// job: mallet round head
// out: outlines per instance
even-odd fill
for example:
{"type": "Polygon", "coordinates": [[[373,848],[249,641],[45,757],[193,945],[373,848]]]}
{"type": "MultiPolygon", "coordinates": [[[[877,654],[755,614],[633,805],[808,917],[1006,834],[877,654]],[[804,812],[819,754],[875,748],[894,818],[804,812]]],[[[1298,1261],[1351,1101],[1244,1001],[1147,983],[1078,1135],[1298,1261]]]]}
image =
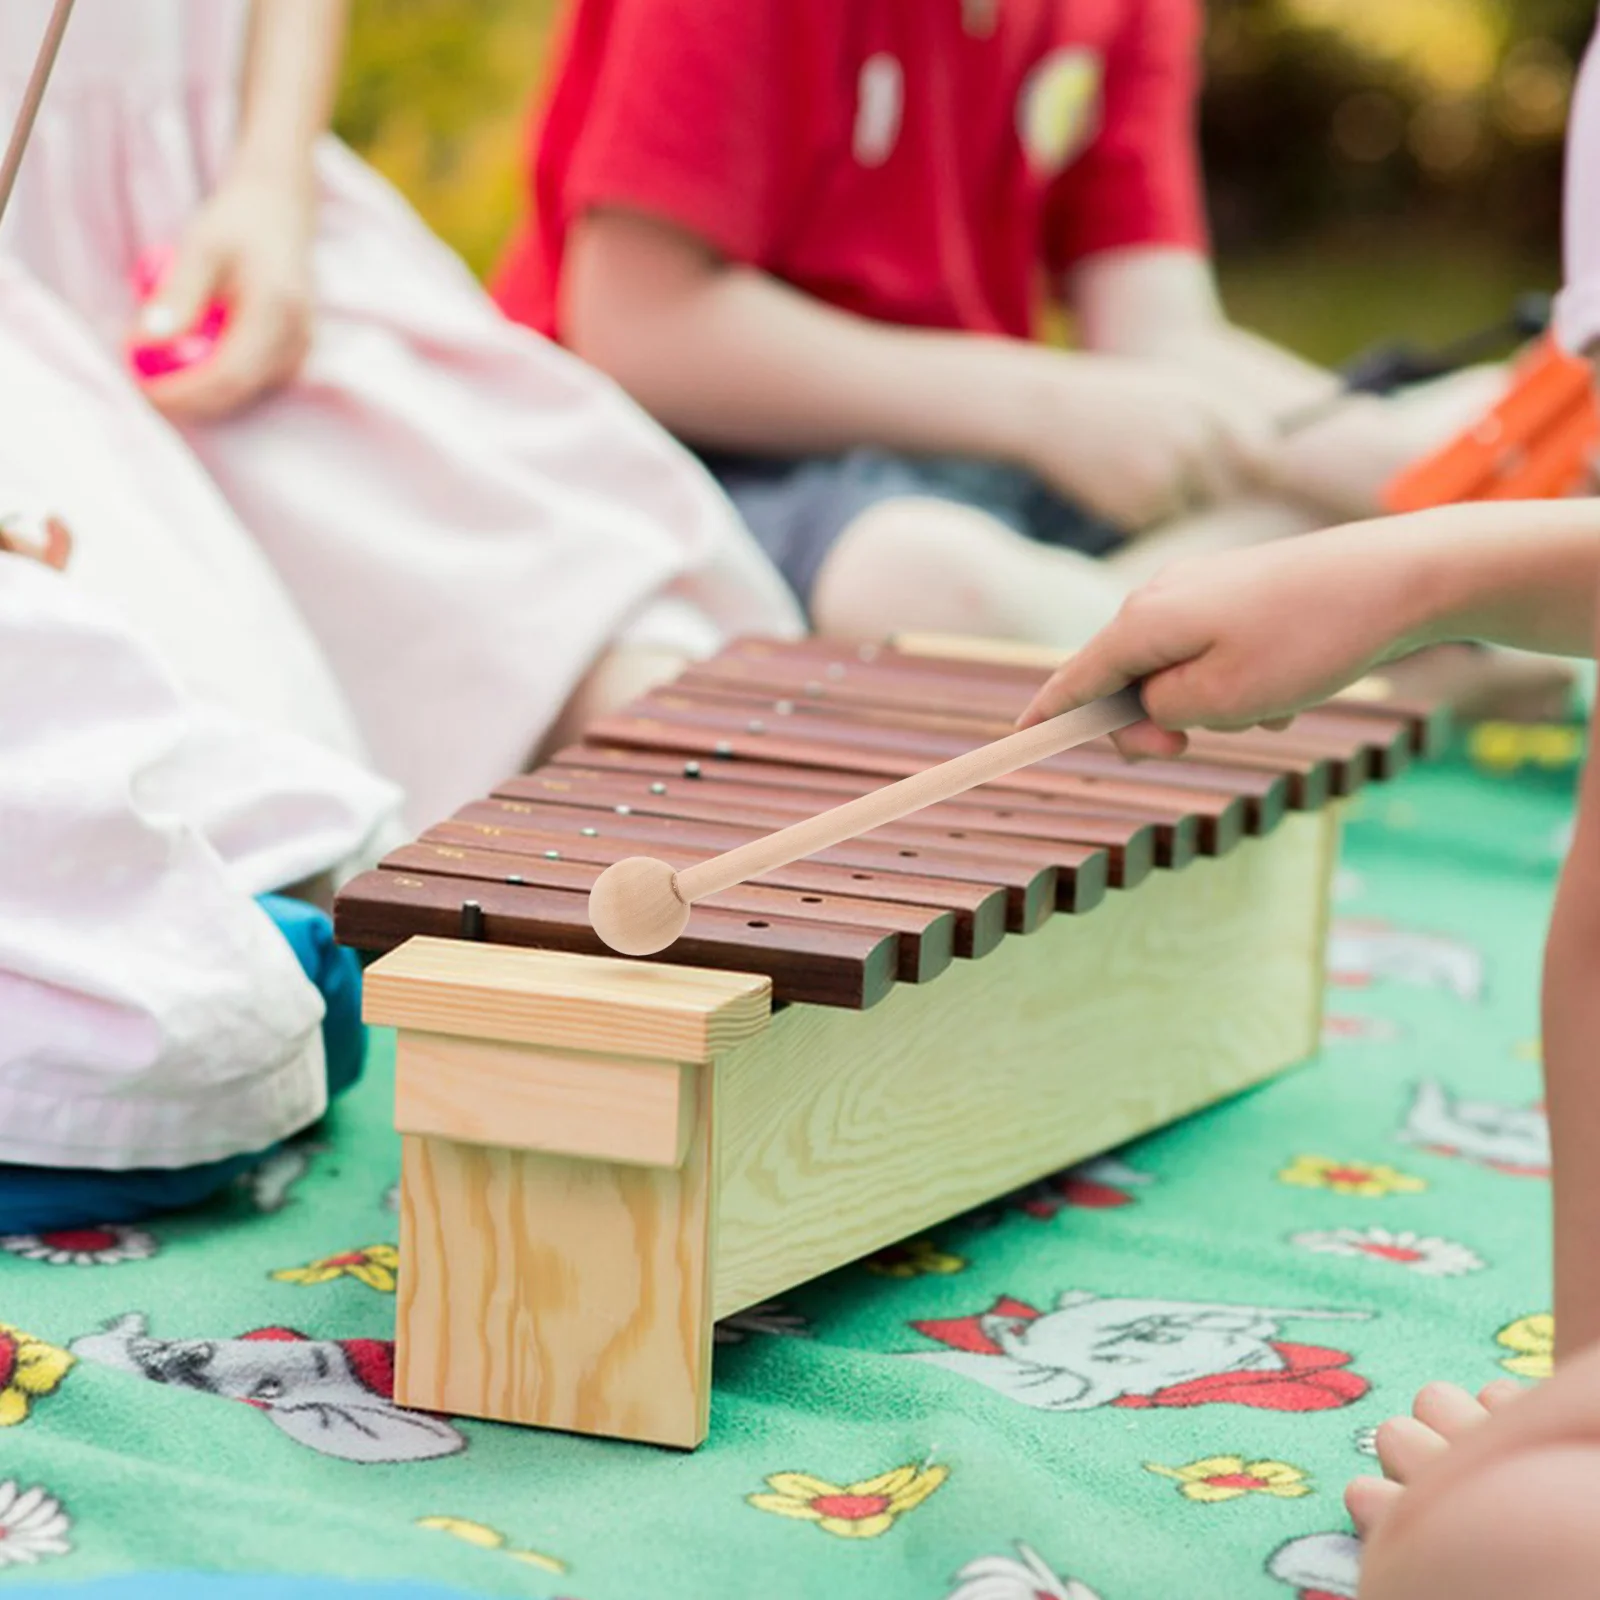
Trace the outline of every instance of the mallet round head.
{"type": "Polygon", "coordinates": [[[642,956],[659,952],[674,943],[688,923],[691,908],[677,893],[675,872],[668,865],[652,858],[636,857],[620,860],[607,868],[593,884],[588,902],[592,927],[607,946],[623,955],[642,956]]]}

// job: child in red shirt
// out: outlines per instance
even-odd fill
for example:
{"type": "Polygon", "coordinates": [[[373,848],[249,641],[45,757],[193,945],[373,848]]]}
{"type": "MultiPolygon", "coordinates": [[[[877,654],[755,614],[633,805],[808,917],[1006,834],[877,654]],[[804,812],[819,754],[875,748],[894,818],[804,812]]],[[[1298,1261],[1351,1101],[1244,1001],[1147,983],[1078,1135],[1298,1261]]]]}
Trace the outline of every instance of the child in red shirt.
{"type": "MultiPolygon", "coordinates": [[[[533,151],[533,213],[498,277],[500,304],[608,372],[706,459],[825,632],[878,635],[893,628],[957,628],[1065,644],[1113,613],[1127,585],[1170,552],[1174,535],[1130,545],[1128,534],[1218,507],[1175,537],[1186,547],[1306,530],[1334,511],[1359,513],[1418,444],[1379,401],[1360,401],[1287,447],[1276,442],[1275,418],[1332,393],[1335,380],[1229,326],[1217,303],[1207,258],[1194,135],[1200,0],[578,0],[533,151]],[[1034,342],[1039,313],[1052,297],[1075,312],[1085,352],[1065,353],[1034,342]]],[[[1428,440],[1477,405],[1482,388],[1428,424],[1428,440]]]]}

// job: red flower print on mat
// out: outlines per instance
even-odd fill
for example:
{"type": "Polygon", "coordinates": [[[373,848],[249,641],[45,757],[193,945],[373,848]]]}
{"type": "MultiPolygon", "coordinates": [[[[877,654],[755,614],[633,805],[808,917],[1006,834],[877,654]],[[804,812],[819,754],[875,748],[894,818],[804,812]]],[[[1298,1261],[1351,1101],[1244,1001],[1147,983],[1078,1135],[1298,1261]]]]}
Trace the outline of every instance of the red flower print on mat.
{"type": "Polygon", "coordinates": [[[41,1485],[23,1490],[15,1479],[0,1482],[0,1571],[9,1566],[33,1566],[47,1558],[70,1554],[72,1546],[67,1538],[72,1522],[58,1500],[41,1485]]]}
{"type": "Polygon", "coordinates": [[[414,1462],[455,1454],[466,1447],[465,1437],[443,1418],[404,1410],[393,1404],[394,1355],[392,1342],[367,1339],[311,1340],[293,1328],[271,1327],[254,1330],[234,1339],[160,1340],[149,1336],[145,1315],[131,1312],[73,1343],[72,1352],[81,1358],[153,1381],[188,1388],[248,1404],[263,1413],[282,1433],[319,1453],[362,1464],[414,1462]]]}
{"type": "Polygon", "coordinates": [[[954,1319],[914,1322],[913,1328],[946,1348],[909,1356],[955,1371],[1023,1405],[1042,1410],[1077,1411],[1112,1405],[1128,1408],[1185,1408],[1208,1404],[1233,1404],[1271,1411],[1310,1412],[1348,1406],[1368,1392],[1368,1381],[1347,1369],[1351,1358],[1346,1352],[1279,1340],[1279,1324],[1288,1321],[1366,1320],[1368,1313],[1277,1309],[1101,1297],[1092,1293],[1068,1292],[1049,1313],[1004,1296],[986,1313],[954,1319]]]}
{"type": "Polygon", "coordinates": [[[0,1249],[20,1258],[57,1266],[83,1266],[112,1265],[149,1259],[157,1253],[159,1247],[155,1238],[146,1231],[128,1226],[106,1224],[92,1227],[49,1231],[0,1237],[0,1249]]]}
{"type": "Polygon", "coordinates": [[[1355,1600],[1358,1590],[1361,1547],[1358,1539],[1348,1533],[1338,1532],[1310,1535],[1290,1540],[1277,1548],[1266,1562],[1266,1575],[1294,1588],[1298,1600],[1355,1600]]]}
{"type": "Polygon", "coordinates": [[[0,1322],[0,1427],[14,1426],[27,1419],[34,1401],[55,1392],[74,1363],[72,1354],[0,1322]]]}
{"type": "Polygon", "coordinates": [[[749,1505],[774,1514],[815,1523],[824,1532],[846,1539],[876,1538],[889,1530],[897,1520],[933,1494],[949,1476],[949,1468],[925,1464],[901,1466],[870,1479],[842,1487],[801,1472],[780,1472],[765,1479],[769,1492],[748,1495],[749,1505]]]}
{"type": "Polygon", "coordinates": [[[1548,1179],[1550,1171],[1549,1121],[1543,1106],[1526,1107],[1454,1097],[1439,1081],[1430,1080],[1419,1084],[1399,1136],[1402,1140],[1439,1155],[1459,1158],[1507,1175],[1548,1179]]]}
{"type": "Polygon", "coordinates": [[[1018,1541],[1015,1545],[1016,1557],[1004,1556],[982,1557],[967,1564],[956,1574],[956,1585],[945,1600],[1100,1600],[1096,1593],[1080,1582],[1059,1577],[1028,1544],[1018,1541]]]}

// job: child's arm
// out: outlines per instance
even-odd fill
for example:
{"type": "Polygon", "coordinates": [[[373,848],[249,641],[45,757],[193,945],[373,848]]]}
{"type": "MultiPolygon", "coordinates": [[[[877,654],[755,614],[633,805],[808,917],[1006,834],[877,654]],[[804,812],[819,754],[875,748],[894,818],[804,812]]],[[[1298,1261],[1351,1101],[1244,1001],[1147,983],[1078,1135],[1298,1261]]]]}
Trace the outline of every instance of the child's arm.
{"type": "MultiPolygon", "coordinates": [[[[1163,248],[1111,251],[1088,258],[1073,271],[1063,287],[1087,349],[1167,362],[1281,421],[1313,411],[1342,392],[1339,378],[1229,321],[1219,299],[1211,264],[1200,252],[1163,248]]],[[[1368,395],[1349,396],[1313,421],[1290,428],[1263,457],[1263,486],[1344,519],[1376,515],[1384,487],[1406,465],[1471,424],[1502,393],[1503,379],[1497,371],[1481,369],[1392,400],[1368,395]]]]}
{"type": "Polygon", "coordinates": [[[1182,749],[1184,727],[1231,729],[1272,722],[1335,694],[1378,664],[1432,643],[1473,638],[1559,654],[1584,655],[1593,648],[1600,573],[1600,500],[1455,506],[1313,534],[1278,544],[1177,563],[1129,598],[1116,619],[1052,676],[1022,719],[1030,723],[1139,681],[1153,720],[1118,737],[1128,754],[1170,754],[1182,749]]]}
{"type": "Polygon", "coordinates": [[[145,384],[151,400],[170,417],[188,422],[223,416],[240,409],[296,374],[310,344],[312,295],[310,255],[315,223],[313,151],[332,114],[346,18],[345,0],[254,0],[238,133],[230,164],[219,185],[188,225],[159,293],[144,309],[138,336],[164,339],[195,324],[209,301],[220,297],[229,305],[229,324],[213,356],[189,369],[145,384]]]}
{"type": "Polygon", "coordinates": [[[786,454],[828,452],[865,445],[910,452],[968,455],[1015,463],[1124,526],[1144,526],[1184,508],[1185,501],[1228,493],[1265,446],[1265,429],[1254,410],[1184,372],[1139,362],[1071,355],[1018,341],[886,326],[823,305],[760,272],[725,262],[694,235],[632,211],[592,211],[575,227],[564,283],[562,327],[576,352],[615,378],[671,429],[693,442],[717,448],[786,454]]]}

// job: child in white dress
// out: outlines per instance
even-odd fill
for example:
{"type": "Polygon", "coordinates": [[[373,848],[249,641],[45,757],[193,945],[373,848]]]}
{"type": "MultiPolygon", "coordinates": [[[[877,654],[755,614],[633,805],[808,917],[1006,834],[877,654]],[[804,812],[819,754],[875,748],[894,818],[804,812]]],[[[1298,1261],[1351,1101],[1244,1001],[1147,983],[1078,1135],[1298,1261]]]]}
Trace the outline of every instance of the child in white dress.
{"type": "MultiPolygon", "coordinates": [[[[3,229],[0,246],[78,324],[85,348],[63,379],[82,391],[91,432],[75,479],[56,479],[52,491],[69,523],[82,522],[81,580],[135,615],[150,642],[237,698],[370,759],[406,790],[410,823],[427,822],[516,769],[579,714],[739,631],[793,632],[800,622],[783,587],[704,472],[603,378],[500,316],[460,264],[383,181],[325,133],[343,7],[323,0],[78,0],[3,229]],[[146,384],[147,397],[180,428],[192,461],[115,405],[105,372],[134,341],[192,323],[214,295],[229,303],[229,326],[212,360],[146,384]],[[184,510],[148,518],[148,542],[108,549],[74,502],[111,469],[140,483],[141,503],[184,510]],[[134,270],[150,250],[175,250],[171,271],[141,332],[134,270]],[[292,606],[263,577],[237,523],[274,569],[292,606]]],[[[13,113],[46,20],[47,0],[9,0],[0,10],[0,123],[13,113]]],[[[31,396],[0,400],[0,465],[30,465],[31,396]]],[[[53,344],[72,342],[59,315],[53,344]]]]}

